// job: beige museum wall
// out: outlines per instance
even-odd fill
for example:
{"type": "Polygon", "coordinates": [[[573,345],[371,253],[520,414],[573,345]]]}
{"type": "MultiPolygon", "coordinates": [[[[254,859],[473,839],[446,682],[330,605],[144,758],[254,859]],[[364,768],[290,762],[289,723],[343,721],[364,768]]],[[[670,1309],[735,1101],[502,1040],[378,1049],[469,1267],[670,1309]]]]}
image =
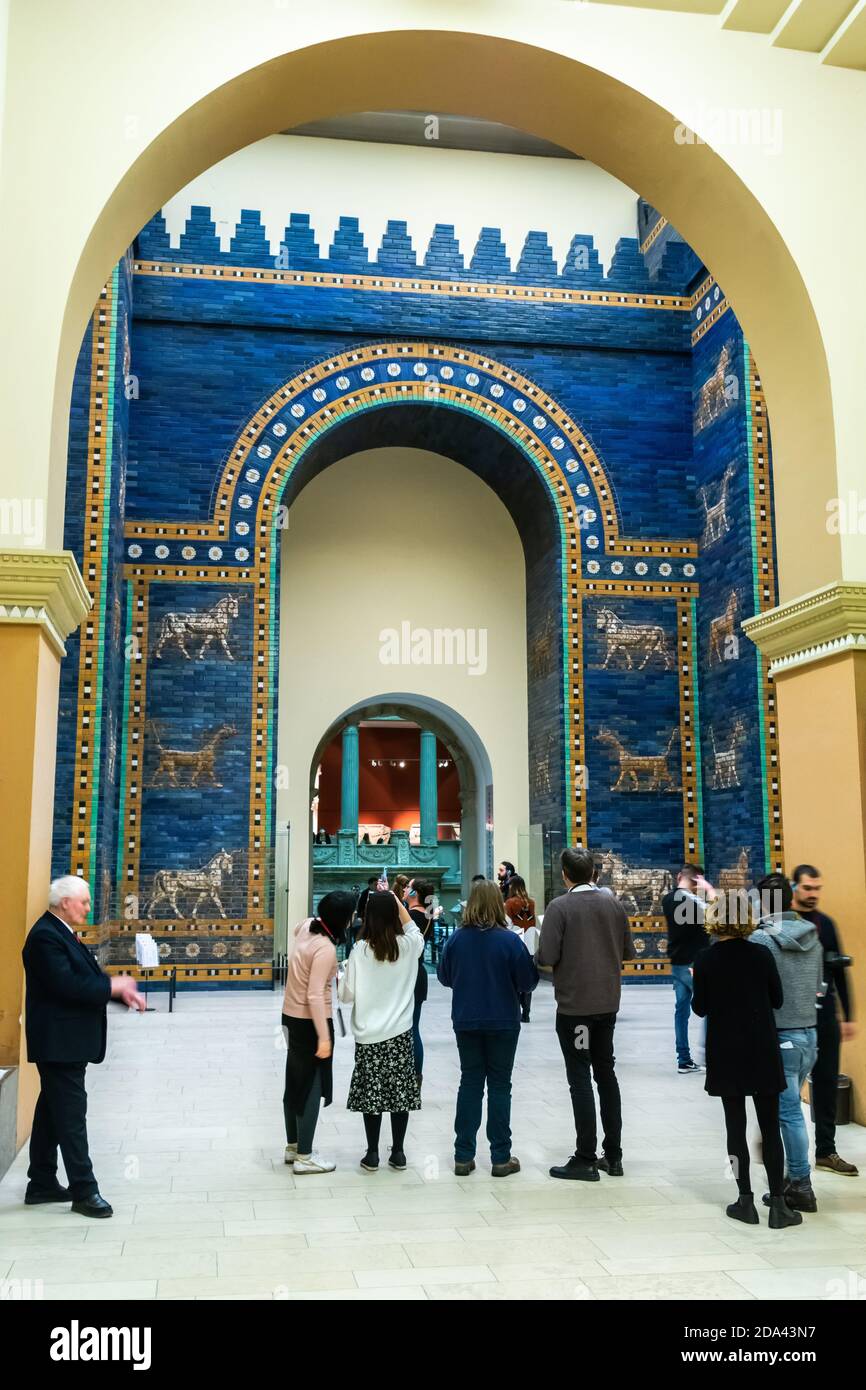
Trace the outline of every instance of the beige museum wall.
{"type": "MultiPolygon", "coordinates": [[[[636,236],[636,193],[588,161],[443,149],[435,144],[410,147],[277,134],[243,149],[198,177],[167,203],[164,212],[173,244],[177,244],[192,203],[209,205],[226,250],[242,208],[259,209],[275,256],[278,252],[290,212],[308,212],[322,253],[326,254],[340,216],[357,216],[371,256],[375,257],[389,218],[404,219],[420,263],[436,222],[453,223],[467,267],[482,225],[500,227],[508,254],[516,267],[528,230],[547,231],[555,259],[561,266],[575,232],[592,234],[604,267],[609,266],[618,238],[636,236]]],[[[419,132],[424,128],[423,116],[418,116],[419,132]]]]}
{"type": "Polygon", "coordinates": [[[854,1080],[857,1123],[866,1123],[866,1040],[862,1031],[866,993],[866,924],[863,910],[866,899],[866,653],[844,653],[827,662],[805,665],[776,677],[779,716],[781,785],[785,823],[785,857],[789,873],[797,863],[811,863],[821,870],[825,886],[821,906],[838,924],[843,949],[853,957],[851,984],[861,1031],[857,1039],[843,1045],[841,1066],[854,1080]]]}
{"type": "Polygon", "coordinates": [[[864,536],[829,536],[823,523],[825,498],[861,485],[866,396],[861,387],[862,324],[866,319],[866,279],[859,274],[866,191],[852,156],[866,122],[866,86],[860,73],[822,68],[816,56],[773,49],[765,37],[720,30],[715,18],[548,0],[502,0],[494,6],[443,0],[292,2],[211,0],[205,12],[196,4],[151,0],[146,14],[131,0],[90,0],[84,11],[61,0],[12,0],[0,201],[0,254],[7,272],[0,287],[0,320],[14,327],[0,374],[0,409],[14,425],[2,454],[0,495],[50,496],[51,545],[61,525],[69,389],[75,352],[100,284],[138,226],[190,179],[244,145],[294,123],[361,107],[450,110],[512,122],[583,153],[659,206],[703,255],[733,299],[763,371],[776,444],[782,597],[864,570],[864,536]],[[758,107],[782,113],[784,138],[776,151],[718,136],[706,147],[675,144],[671,111],[708,133],[716,110],[758,107]]]}
{"type": "Polygon", "coordinates": [[[311,763],[318,743],[333,721],[357,702],[395,691],[429,696],[456,710],[474,728],[489,754],[494,780],[495,855],[517,861],[517,830],[528,823],[525,579],[523,550],[513,521],[492,490],[453,460],[416,449],[376,449],[338,461],[308,485],[291,508],[282,548],[278,757],[288,773],[288,788],[277,791],[277,824],[291,823],[289,924],[299,921],[307,911],[311,763]],[[415,627],[487,629],[487,672],[477,677],[453,666],[398,666],[381,664],[379,634],[385,628],[399,628],[404,619],[415,627]]]}

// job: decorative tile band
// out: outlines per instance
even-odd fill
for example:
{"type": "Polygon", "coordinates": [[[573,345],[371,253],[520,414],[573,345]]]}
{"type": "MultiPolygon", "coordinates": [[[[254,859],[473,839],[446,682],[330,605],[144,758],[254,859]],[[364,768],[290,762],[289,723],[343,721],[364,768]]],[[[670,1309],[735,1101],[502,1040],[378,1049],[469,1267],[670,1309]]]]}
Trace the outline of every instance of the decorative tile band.
{"type": "MultiPolygon", "coordinates": [[[[759,372],[748,346],[744,341],[744,376],[747,398],[747,444],[749,467],[751,539],[753,574],[753,598],[756,613],[763,613],[775,606],[777,595],[773,532],[769,433],[764,392],[759,372]]],[[[778,871],[783,871],[783,837],[780,781],[778,725],[772,672],[762,652],[756,652],[758,694],[762,717],[759,724],[762,770],[763,821],[765,838],[765,861],[778,871]]]]}
{"type": "Polygon", "coordinates": [[[701,829],[700,812],[701,791],[700,782],[700,754],[698,712],[698,672],[696,656],[695,598],[680,598],[677,603],[677,628],[679,651],[678,665],[683,817],[684,862],[700,862],[701,829]]]}
{"type": "Polygon", "coordinates": [[[660,216],[650,232],[641,244],[639,248],[642,255],[645,255],[664,229],[668,225],[668,220],[665,216],[660,216]]]}
{"type": "Polygon", "coordinates": [[[70,870],[94,883],[101,741],[101,690],[105,625],[108,529],[111,492],[114,369],[119,271],[116,267],[111,280],[103,289],[91,321],[92,338],[85,503],[82,545],[84,579],[93,607],[81,630],[78,672],[77,739],[74,772],[74,805],[70,870]]]}
{"type": "Polygon", "coordinates": [[[228,284],[239,283],[265,284],[288,289],[299,287],[390,293],[430,295],[439,298],[484,298],[516,304],[536,303],[613,308],[637,308],[688,313],[694,306],[688,296],[621,291],[613,284],[607,289],[568,289],[550,285],[518,285],[493,282],[429,279],[413,274],[398,278],[382,275],[283,270],[265,267],[245,267],[138,260],[133,263],[134,275],[186,280],[219,280],[228,284]]]}

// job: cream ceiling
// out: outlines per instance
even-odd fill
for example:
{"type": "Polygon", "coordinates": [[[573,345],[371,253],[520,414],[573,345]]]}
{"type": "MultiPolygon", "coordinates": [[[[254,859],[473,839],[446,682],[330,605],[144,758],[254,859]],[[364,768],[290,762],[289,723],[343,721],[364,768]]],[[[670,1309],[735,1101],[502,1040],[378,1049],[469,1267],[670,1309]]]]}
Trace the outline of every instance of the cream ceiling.
{"type": "Polygon", "coordinates": [[[866,71],[866,0],[591,0],[592,3],[718,16],[721,28],[765,34],[773,45],[816,54],[827,64],[866,71]]]}

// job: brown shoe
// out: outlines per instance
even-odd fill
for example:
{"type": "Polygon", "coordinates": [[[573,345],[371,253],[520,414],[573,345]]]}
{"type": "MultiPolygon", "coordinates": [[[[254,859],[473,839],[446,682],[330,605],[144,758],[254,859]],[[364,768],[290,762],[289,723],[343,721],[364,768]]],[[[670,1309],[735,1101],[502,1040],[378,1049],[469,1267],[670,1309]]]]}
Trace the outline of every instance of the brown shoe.
{"type": "Polygon", "coordinates": [[[512,1157],[504,1163],[496,1164],[492,1164],[492,1177],[504,1177],[520,1171],[520,1162],[516,1157],[512,1157]]]}
{"type": "Polygon", "coordinates": [[[468,1177],[475,1169],[476,1165],[474,1160],[470,1160],[465,1162],[455,1161],[454,1168],[455,1175],[459,1177],[468,1177]]]}
{"type": "Polygon", "coordinates": [[[859,1176],[857,1167],[841,1158],[836,1152],[816,1159],[816,1168],[835,1172],[842,1175],[853,1176],[859,1176]]]}

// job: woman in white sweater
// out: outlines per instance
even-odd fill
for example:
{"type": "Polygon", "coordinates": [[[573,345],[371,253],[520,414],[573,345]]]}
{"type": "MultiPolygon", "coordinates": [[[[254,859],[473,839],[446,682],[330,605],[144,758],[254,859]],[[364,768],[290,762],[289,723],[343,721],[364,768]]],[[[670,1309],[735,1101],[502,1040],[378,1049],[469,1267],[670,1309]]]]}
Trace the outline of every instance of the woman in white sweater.
{"type": "Polygon", "coordinates": [[[420,1091],[415,1068],[412,1035],[412,1022],[418,961],[424,949],[424,937],[394,893],[378,891],[368,895],[363,927],[339,985],[340,1001],[352,1004],[351,1024],[356,1043],[355,1064],[346,1108],[363,1114],[368,1147],[360,1165],[366,1172],[375,1172],[379,1165],[379,1141],[382,1113],[390,1112],[392,1137],[389,1166],[400,1171],[406,1168],[404,1145],[409,1111],[421,1109],[420,1091]]]}

